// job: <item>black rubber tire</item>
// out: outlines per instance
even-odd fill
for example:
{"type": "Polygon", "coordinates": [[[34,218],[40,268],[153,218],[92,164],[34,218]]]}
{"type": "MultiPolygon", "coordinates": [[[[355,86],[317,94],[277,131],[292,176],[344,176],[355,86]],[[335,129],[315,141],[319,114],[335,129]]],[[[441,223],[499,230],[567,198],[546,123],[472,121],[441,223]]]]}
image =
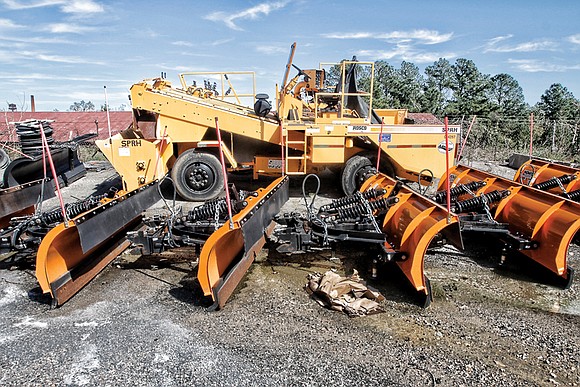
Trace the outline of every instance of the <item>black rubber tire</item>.
{"type": "MultiPolygon", "coordinates": [[[[341,181],[343,192],[347,195],[351,195],[356,190],[358,190],[364,181],[363,177],[365,170],[375,169],[376,163],[376,155],[366,152],[364,153],[360,153],[350,158],[345,164],[341,172],[341,181]]],[[[390,177],[395,177],[394,167],[389,159],[383,155],[380,161],[380,171],[390,177]]]]}
{"type": "Polygon", "coordinates": [[[219,196],[224,187],[222,167],[218,158],[213,154],[201,152],[196,152],[193,148],[181,154],[176,161],[171,172],[171,177],[175,184],[176,190],[183,199],[190,201],[204,201],[213,199],[219,196]]]}
{"type": "Polygon", "coordinates": [[[341,181],[342,189],[345,195],[350,195],[354,193],[360,187],[363,182],[360,178],[360,172],[366,169],[372,168],[372,164],[370,159],[366,156],[362,155],[356,155],[347,160],[342,171],[341,176],[341,181]]]}
{"type": "Polygon", "coordinates": [[[0,187],[4,187],[4,173],[11,161],[9,156],[4,149],[0,149],[0,187]]]}

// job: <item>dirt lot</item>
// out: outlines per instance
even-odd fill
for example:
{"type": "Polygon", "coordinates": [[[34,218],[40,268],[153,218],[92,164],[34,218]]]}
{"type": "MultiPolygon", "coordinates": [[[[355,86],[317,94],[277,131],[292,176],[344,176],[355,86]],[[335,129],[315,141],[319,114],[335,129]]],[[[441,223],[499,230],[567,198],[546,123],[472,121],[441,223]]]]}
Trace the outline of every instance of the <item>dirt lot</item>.
{"type": "MultiPolygon", "coordinates": [[[[580,385],[580,285],[577,279],[568,291],[551,286],[524,261],[509,261],[502,267],[485,247],[471,248],[467,255],[447,246],[434,249],[426,257],[425,270],[432,283],[435,299],[427,310],[418,306],[396,270],[384,271],[377,280],[368,282],[383,293],[385,313],[356,318],[322,308],[304,291],[307,273],[335,268],[341,273],[346,265],[356,264],[362,253],[344,246],[332,260],[328,252],[289,259],[264,249],[224,309],[218,312],[207,312],[194,297],[191,263],[195,258],[183,252],[174,253],[171,259],[148,259],[126,252],[64,306],[54,310],[38,299],[33,268],[0,271],[0,385],[33,385],[165,385],[235,386],[266,385],[393,385],[411,386],[532,385],[580,385]]],[[[80,198],[118,182],[114,170],[107,168],[90,174],[64,190],[68,198],[80,198]]],[[[300,180],[292,183],[291,200],[283,210],[301,209],[300,180]]],[[[331,177],[323,181],[323,191],[317,205],[338,194],[331,177]]],[[[572,245],[569,252],[569,266],[580,268],[580,247],[572,245]]],[[[491,165],[481,164],[477,166],[507,175],[509,171],[491,165]]],[[[154,211],[162,211],[160,203],[154,211]]]]}

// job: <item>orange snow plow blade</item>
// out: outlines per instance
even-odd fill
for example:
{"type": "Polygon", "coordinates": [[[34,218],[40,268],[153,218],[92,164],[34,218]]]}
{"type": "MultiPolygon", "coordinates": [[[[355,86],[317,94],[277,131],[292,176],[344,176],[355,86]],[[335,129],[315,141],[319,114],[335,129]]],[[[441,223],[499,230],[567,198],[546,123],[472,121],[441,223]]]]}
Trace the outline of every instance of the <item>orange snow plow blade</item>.
{"type": "Polygon", "coordinates": [[[288,177],[280,177],[264,189],[259,189],[256,196],[247,197],[247,206],[235,215],[211,235],[204,244],[200,254],[197,277],[205,296],[210,296],[214,302],[210,309],[215,310],[222,308],[241,280],[265,242],[265,238],[271,234],[274,228],[274,217],[289,198],[289,182],[288,177]]]}
{"type": "Polygon", "coordinates": [[[54,188],[50,180],[43,179],[0,190],[0,229],[7,227],[10,223],[11,218],[19,216],[29,215],[34,213],[35,207],[41,197],[46,200],[55,196],[54,192],[54,188]]]}
{"type": "Polygon", "coordinates": [[[580,201],[580,170],[569,166],[535,159],[532,159],[525,163],[519,168],[514,177],[514,181],[548,192],[576,201],[580,201]]]}
{"type": "MultiPolygon", "coordinates": [[[[533,260],[557,275],[565,288],[570,286],[573,275],[573,270],[567,266],[567,260],[568,248],[575,234],[580,228],[580,204],[555,195],[509,180],[481,171],[461,165],[452,168],[451,173],[454,177],[451,187],[478,181],[485,184],[472,193],[478,196],[488,193],[497,192],[505,192],[505,196],[496,202],[489,202],[489,208],[494,220],[508,225],[509,232],[528,241],[528,247],[524,249],[519,249],[520,253],[533,260]]],[[[445,178],[441,178],[439,187],[445,187],[445,178]]]]}
{"type": "Polygon", "coordinates": [[[125,239],[125,232],[139,224],[142,211],[154,204],[160,199],[157,187],[157,181],[127,193],[120,191],[112,199],[104,198],[99,206],[74,218],[51,229],[43,239],[38,249],[36,260],[36,276],[43,293],[51,295],[53,307],[60,306],[74,295],[103,269],[110,262],[129,246],[130,242],[125,239]]]}
{"type": "Polygon", "coordinates": [[[427,249],[436,236],[441,236],[448,242],[462,250],[463,246],[457,215],[447,212],[446,208],[404,186],[400,186],[395,180],[383,174],[379,173],[365,181],[360,190],[362,192],[370,188],[382,188],[386,190],[385,196],[391,196],[395,193],[398,200],[394,205],[389,208],[383,220],[382,230],[387,236],[389,246],[384,247],[403,253],[404,259],[395,262],[419,294],[423,295],[425,300],[424,307],[428,306],[432,299],[432,294],[429,281],[424,272],[424,257],[427,249]]]}

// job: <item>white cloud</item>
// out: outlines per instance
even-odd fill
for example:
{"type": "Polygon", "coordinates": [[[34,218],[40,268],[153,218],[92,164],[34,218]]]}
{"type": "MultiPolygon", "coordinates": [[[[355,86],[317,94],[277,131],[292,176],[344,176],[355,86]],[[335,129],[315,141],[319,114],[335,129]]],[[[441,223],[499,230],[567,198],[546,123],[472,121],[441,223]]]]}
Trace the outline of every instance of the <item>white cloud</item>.
{"type": "Polygon", "coordinates": [[[453,37],[453,33],[445,33],[443,34],[438,31],[419,29],[421,30],[401,31],[395,31],[384,33],[363,32],[343,33],[334,33],[322,34],[323,37],[331,39],[376,39],[385,40],[391,42],[414,42],[422,44],[439,44],[449,41],[453,37]]]}
{"type": "MultiPolygon", "coordinates": [[[[190,67],[182,66],[172,66],[164,64],[162,64],[158,66],[164,70],[168,70],[178,72],[187,72],[192,71],[194,70],[190,67]]],[[[204,70],[200,70],[196,69],[195,71],[202,71],[204,70]]]]}
{"type": "Polygon", "coordinates": [[[514,36],[512,35],[506,35],[504,36],[499,36],[489,40],[484,47],[484,52],[501,52],[505,53],[510,52],[524,52],[547,51],[555,51],[557,45],[553,41],[547,40],[534,41],[530,42],[525,42],[513,45],[506,44],[504,45],[499,45],[499,43],[510,39],[514,36]]]}
{"type": "Polygon", "coordinates": [[[23,28],[24,26],[16,24],[11,20],[3,18],[0,18],[0,29],[14,29],[23,28]]]}
{"type": "Polygon", "coordinates": [[[63,3],[63,0],[50,0],[30,1],[26,2],[13,0],[2,0],[2,3],[9,9],[14,10],[18,10],[38,8],[42,7],[60,5],[63,3]]]}
{"type": "Polygon", "coordinates": [[[490,45],[494,45],[502,41],[504,41],[512,38],[514,36],[511,34],[507,34],[509,35],[504,35],[495,37],[489,40],[487,44],[490,45]]]}
{"type": "Polygon", "coordinates": [[[52,33],[67,33],[82,34],[86,32],[94,31],[93,27],[82,26],[74,24],[64,23],[57,23],[55,24],[51,24],[47,26],[46,30],[52,33]]]}
{"type": "Polygon", "coordinates": [[[522,71],[535,73],[536,72],[563,72],[571,70],[580,70],[580,64],[572,65],[562,65],[553,63],[543,62],[538,60],[532,59],[508,59],[508,63],[513,64],[515,68],[522,71]]]}
{"type": "Polygon", "coordinates": [[[1,1],[5,6],[7,8],[13,10],[22,10],[54,6],[60,6],[61,11],[65,13],[78,14],[86,14],[99,13],[105,11],[102,5],[92,0],[48,0],[28,1],[6,0],[1,1]]]}
{"type": "Polygon", "coordinates": [[[27,45],[32,44],[71,44],[75,43],[74,41],[56,38],[29,37],[12,37],[0,36],[0,41],[6,41],[19,43],[27,45]]]}
{"type": "Polygon", "coordinates": [[[105,11],[102,5],[95,2],[91,0],[74,0],[72,1],[67,1],[62,5],[61,10],[66,13],[81,14],[86,14],[99,13],[105,11]]]}
{"type": "Polygon", "coordinates": [[[289,51],[287,47],[276,46],[270,45],[260,45],[255,48],[256,51],[262,54],[271,55],[276,55],[282,53],[286,53],[289,51]]]}
{"type": "Polygon", "coordinates": [[[234,40],[233,38],[228,38],[230,39],[223,39],[214,41],[209,44],[212,46],[217,46],[225,44],[230,42],[234,40]]]}
{"type": "MultiPolygon", "coordinates": [[[[84,82],[114,83],[125,84],[129,84],[133,81],[128,80],[115,78],[116,79],[107,79],[91,77],[81,76],[76,76],[58,75],[43,73],[37,73],[21,74],[11,73],[13,74],[2,73],[0,75],[0,79],[11,80],[16,80],[18,79],[24,81],[28,80],[32,81],[43,80],[65,81],[84,82]]],[[[53,89],[53,87],[49,87],[46,89],[53,89]]]]}
{"type": "Polygon", "coordinates": [[[19,56],[23,58],[34,59],[42,61],[51,62],[73,64],[87,64],[104,65],[104,63],[84,58],[77,57],[46,54],[41,52],[29,51],[18,51],[14,53],[15,56],[19,56]]]}
{"type": "Polygon", "coordinates": [[[393,50],[361,50],[356,53],[357,57],[361,57],[376,60],[390,60],[396,58],[398,58],[405,61],[417,63],[431,63],[436,61],[441,58],[453,58],[457,54],[449,52],[445,53],[437,52],[427,52],[422,50],[418,50],[408,45],[398,44],[393,50]]]}
{"type": "Polygon", "coordinates": [[[143,33],[148,37],[153,38],[156,38],[162,36],[161,34],[154,30],[150,28],[146,28],[145,30],[141,31],[138,32],[143,33]]]}
{"type": "Polygon", "coordinates": [[[176,41],[171,43],[172,45],[181,46],[189,47],[193,47],[193,43],[185,41],[176,41]]]}
{"type": "Polygon", "coordinates": [[[253,20],[257,19],[262,15],[267,16],[273,11],[286,7],[287,1],[280,1],[282,2],[266,3],[260,4],[235,13],[229,14],[225,12],[217,11],[205,16],[205,19],[216,22],[223,22],[228,27],[235,30],[244,30],[236,24],[236,20],[241,20],[248,19],[253,20]]]}
{"type": "Polygon", "coordinates": [[[580,44],[580,34],[576,34],[568,37],[568,41],[575,44],[580,44]]]}

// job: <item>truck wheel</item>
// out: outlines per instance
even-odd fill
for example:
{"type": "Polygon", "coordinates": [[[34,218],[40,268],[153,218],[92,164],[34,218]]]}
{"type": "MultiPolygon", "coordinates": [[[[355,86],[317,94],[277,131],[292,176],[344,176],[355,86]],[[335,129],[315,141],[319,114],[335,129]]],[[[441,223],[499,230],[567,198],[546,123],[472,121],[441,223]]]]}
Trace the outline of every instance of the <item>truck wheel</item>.
{"type": "Polygon", "coordinates": [[[368,157],[361,155],[355,155],[346,161],[344,168],[341,175],[341,180],[343,192],[347,195],[353,194],[361,186],[365,179],[365,174],[372,169],[374,169],[370,159],[368,157]]]}
{"type": "Polygon", "coordinates": [[[220,194],[223,189],[223,174],[220,162],[217,157],[212,154],[207,153],[197,152],[193,149],[189,149],[179,156],[174,165],[171,172],[171,177],[174,182],[177,191],[182,198],[189,201],[204,201],[214,199],[220,194]]]}

